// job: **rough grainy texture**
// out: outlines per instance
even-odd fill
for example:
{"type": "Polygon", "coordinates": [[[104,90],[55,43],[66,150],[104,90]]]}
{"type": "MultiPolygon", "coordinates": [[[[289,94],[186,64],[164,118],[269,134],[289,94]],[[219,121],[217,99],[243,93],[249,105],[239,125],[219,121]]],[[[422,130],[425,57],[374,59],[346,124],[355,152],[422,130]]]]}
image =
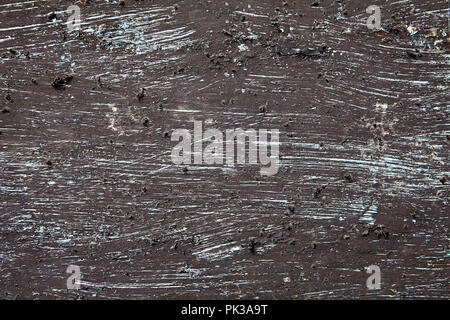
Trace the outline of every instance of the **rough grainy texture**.
{"type": "Polygon", "coordinates": [[[449,66],[448,1],[429,0],[401,1],[226,1],[167,0],[79,1],[82,31],[68,32],[66,8],[74,1],[0,1],[0,163],[0,299],[120,298],[133,299],[203,298],[232,299],[449,298],[449,181],[448,150],[450,136],[448,94],[449,66]],[[274,176],[260,176],[260,165],[212,166],[205,165],[177,166],[171,162],[171,130],[182,128],[193,129],[193,120],[203,121],[204,128],[280,129],[280,172],[274,176]],[[375,264],[381,268],[382,290],[367,290],[365,267],[375,264]],[[67,267],[71,264],[81,266],[81,291],[66,290],[67,267]],[[368,30],[366,7],[371,4],[381,6],[382,30],[368,30]]]}

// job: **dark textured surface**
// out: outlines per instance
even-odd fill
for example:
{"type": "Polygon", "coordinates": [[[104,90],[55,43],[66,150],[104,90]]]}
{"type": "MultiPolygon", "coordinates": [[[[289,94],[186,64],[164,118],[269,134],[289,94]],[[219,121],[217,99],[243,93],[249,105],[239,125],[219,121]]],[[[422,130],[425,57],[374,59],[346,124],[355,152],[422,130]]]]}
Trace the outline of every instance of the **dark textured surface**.
{"type": "Polygon", "coordinates": [[[0,142],[0,298],[97,298],[156,299],[179,298],[315,299],[370,298],[450,298],[449,273],[448,145],[450,132],[448,97],[449,64],[448,1],[248,1],[126,1],[122,7],[117,1],[80,1],[82,32],[68,33],[66,26],[68,1],[1,1],[0,6],[0,81],[1,85],[0,142]],[[172,165],[170,131],[180,128],[193,129],[193,119],[222,131],[235,128],[280,129],[280,173],[271,177],[260,177],[259,166],[182,166],[172,165]],[[382,30],[375,32],[366,28],[366,7],[372,3],[382,8],[382,30]],[[364,267],[374,264],[382,269],[382,290],[368,291],[364,267]],[[81,266],[82,288],[78,291],[66,290],[66,267],[72,264],[81,266]],[[145,96],[137,98],[143,87],[145,96]]]}

